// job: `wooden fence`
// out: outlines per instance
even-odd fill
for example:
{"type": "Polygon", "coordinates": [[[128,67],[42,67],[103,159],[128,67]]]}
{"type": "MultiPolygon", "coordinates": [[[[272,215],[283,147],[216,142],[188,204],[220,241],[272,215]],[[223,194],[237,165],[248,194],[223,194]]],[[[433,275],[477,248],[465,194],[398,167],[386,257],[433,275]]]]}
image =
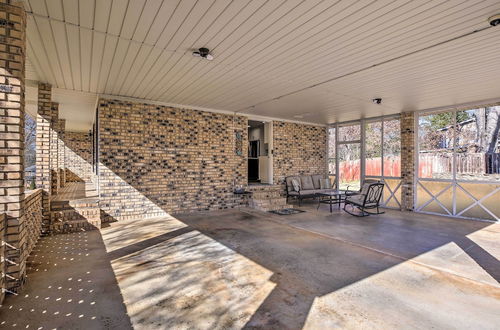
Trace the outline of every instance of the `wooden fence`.
{"type": "MultiPolygon", "coordinates": [[[[339,170],[342,175],[341,177],[343,182],[347,182],[356,181],[360,179],[361,168],[360,164],[360,160],[353,160],[351,161],[344,161],[339,163],[339,170]]],[[[384,157],[384,176],[388,176],[399,177],[401,172],[400,173],[401,164],[400,157],[384,157]]],[[[365,160],[365,176],[382,176],[382,165],[381,158],[379,157],[377,158],[370,158],[365,160]]]]}
{"type": "MultiPolygon", "coordinates": [[[[464,154],[456,153],[456,166],[458,174],[475,174],[479,175],[492,174],[500,174],[500,153],[491,154],[479,153],[470,153],[464,154]]],[[[452,152],[445,153],[421,153],[419,156],[419,177],[424,178],[435,178],[437,174],[452,174],[452,152]]],[[[343,181],[354,181],[359,180],[361,171],[360,166],[360,160],[355,160],[351,161],[344,161],[339,163],[339,169],[343,181]]],[[[384,176],[389,176],[400,177],[401,164],[400,157],[388,157],[384,159],[384,176]]],[[[367,176],[381,176],[382,164],[380,158],[365,159],[365,172],[367,176]]]]}
{"type": "MultiPolygon", "coordinates": [[[[480,175],[491,174],[500,174],[500,153],[491,154],[479,153],[456,153],[456,169],[458,174],[476,174],[480,175]]],[[[435,177],[436,174],[452,173],[452,153],[423,153],[419,155],[419,176],[422,178],[430,178],[435,177]]]]}

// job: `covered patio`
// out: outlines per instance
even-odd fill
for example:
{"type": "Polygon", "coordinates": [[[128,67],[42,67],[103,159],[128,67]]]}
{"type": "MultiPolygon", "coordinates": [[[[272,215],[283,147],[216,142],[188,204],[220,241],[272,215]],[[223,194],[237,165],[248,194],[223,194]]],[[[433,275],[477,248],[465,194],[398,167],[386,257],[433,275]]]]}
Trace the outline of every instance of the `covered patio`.
{"type": "Polygon", "coordinates": [[[122,221],[102,230],[43,237],[28,262],[28,283],[21,295],[7,299],[0,314],[4,326],[56,328],[205,328],[356,328],[368,323],[374,328],[387,329],[403,325],[413,328],[445,327],[459,323],[461,327],[492,328],[498,323],[500,269],[498,264],[500,228],[498,224],[407,214],[395,211],[366,220],[349,216],[339,211],[330,214],[326,208],[317,210],[314,202],[306,202],[305,213],[288,216],[272,215],[250,209],[218,211],[149,219],[144,221],[122,221]],[[25,318],[18,317],[25,310],[25,318]]]}
{"type": "Polygon", "coordinates": [[[84,0],[0,0],[0,327],[47,329],[199,329],[456,328],[495,329],[500,323],[500,69],[499,65],[500,7],[497,1],[372,1],[84,0]]]}

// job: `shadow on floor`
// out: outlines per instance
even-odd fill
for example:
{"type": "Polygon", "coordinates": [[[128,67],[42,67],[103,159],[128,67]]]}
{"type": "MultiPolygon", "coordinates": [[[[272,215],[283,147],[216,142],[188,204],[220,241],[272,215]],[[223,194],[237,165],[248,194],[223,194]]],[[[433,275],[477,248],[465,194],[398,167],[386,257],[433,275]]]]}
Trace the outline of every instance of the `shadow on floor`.
{"type": "Polygon", "coordinates": [[[51,329],[131,329],[132,325],[128,316],[119,287],[99,231],[92,231],[41,237],[28,261],[27,268],[27,284],[19,296],[8,296],[0,310],[0,327],[12,328],[51,329]]]}
{"type": "MultiPolygon", "coordinates": [[[[356,309],[366,302],[379,319],[389,318],[396,315],[400,324],[417,325],[424,327],[462,325],[493,324],[500,319],[492,311],[500,307],[500,286],[486,285],[480,281],[455,276],[468,264],[458,263],[458,269],[435,269],[432,264],[435,259],[448,261],[446,255],[441,255],[440,248],[452,244],[471,258],[494,280],[499,281],[499,262],[495,256],[498,248],[487,250],[469,235],[489,227],[489,223],[416,216],[398,213],[360,219],[338,214],[312,211],[312,205],[308,212],[289,216],[273,216],[261,212],[232,210],[135,221],[119,221],[102,230],[41,238],[30,260],[29,281],[21,296],[8,298],[0,311],[2,326],[78,329],[109,328],[125,329],[134,328],[230,328],[301,329],[316,316],[320,321],[315,328],[372,324],[372,317],[356,309]],[[405,261],[437,251],[437,258],[424,260],[431,268],[405,261]],[[362,291],[356,291],[353,287],[363,282],[368,283],[362,291]],[[387,283],[394,286],[385,287],[379,278],[385,274],[387,283]],[[459,315],[465,319],[446,319],[447,315],[459,315]],[[376,309],[391,309],[390,315],[376,309]],[[379,288],[379,292],[368,291],[379,288]]],[[[388,322],[378,326],[395,325],[388,322]]]]}
{"type": "MultiPolygon", "coordinates": [[[[451,243],[456,243],[494,279],[499,282],[500,263],[497,259],[465,236],[491,225],[490,223],[463,221],[440,224],[440,232],[432,232],[433,228],[424,222],[399,223],[400,219],[389,219],[388,223],[380,217],[373,217],[361,219],[339,215],[329,221],[329,226],[348,226],[351,231],[350,236],[338,240],[320,236],[303,231],[298,232],[265,220],[268,216],[252,212],[252,215],[234,212],[226,217],[219,216],[216,221],[200,215],[190,215],[178,217],[181,221],[258,264],[273,272],[271,279],[276,285],[273,291],[269,294],[246,324],[245,328],[293,328],[298,329],[304,326],[315,299],[329,294],[389,269],[407,260],[451,243]],[[406,246],[403,254],[393,253],[399,247],[406,246]],[[367,238],[371,236],[377,244],[372,244],[367,238]],[[445,225],[456,226],[446,231],[445,225]]],[[[310,213],[285,217],[275,217],[275,219],[284,222],[302,218],[309,222],[314,221],[310,213]]],[[[448,280],[444,277],[439,280],[445,284],[448,280]]],[[[493,288],[498,296],[499,291],[493,288]]],[[[340,230],[337,235],[342,235],[340,230]]]]}

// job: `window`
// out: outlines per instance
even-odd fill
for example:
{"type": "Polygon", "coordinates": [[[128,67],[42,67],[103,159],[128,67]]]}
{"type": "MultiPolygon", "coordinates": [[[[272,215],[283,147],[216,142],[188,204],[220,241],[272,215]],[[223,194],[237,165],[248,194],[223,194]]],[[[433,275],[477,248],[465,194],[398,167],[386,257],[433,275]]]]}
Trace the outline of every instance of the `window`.
{"type": "Polygon", "coordinates": [[[338,136],[339,142],[346,141],[359,141],[361,138],[361,127],[359,123],[355,124],[349,125],[343,125],[338,127],[339,133],[338,131],[338,136]]]}
{"type": "Polygon", "coordinates": [[[384,157],[383,162],[384,176],[389,177],[401,177],[401,133],[400,122],[399,118],[394,119],[384,120],[383,135],[383,151],[384,157]]]}
{"type": "Polygon", "coordinates": [[[450,216],[494,220],[499,220],[500,216],[500,162],[500,121],[500,106],[492,106],[461,110],[452,110],[444,112],[425,114],[420,115],[418,121],[418,169],[416,211],[441,214],[450,216]]]}
{"type": "Polygon", "coordinates": [[[500,145],[499,141],[500,133],[500,105],[493,107],[486,107],[475,109],[459,111],[456,112],[456,129],[455,146],[456,178],[459,180],[493,180],[500,181],[500,145]]]}
{"type": "Polygon", "coordinates": [[[341,123],[333,125],[329,130],[329,168],[330,174],[335,174],[338,179],[338,189],[344,189],[348,188],[354,190],[359,189],[362,181],[366,178],[381,180],[385,183],[383,199],[384,204],[389,207],[399,208],[401,191],[400,164],[400,117],[390,116],[374,119],[362,120],[358,122],[341,123]],[[337,132],[337,139],[334,137],[337,132]]]}
{"type": "Polygon", "coordinates": [[[348,188],[352,190],[356,190],[360,189],[361,177],[361,122],[350,124],[346,124],[338,125],[337,146],[337,153],[338,171],[337,175],[338,181],[338,188],[343,190],[348,188]]]}
{"type": "Polygon", "coordinates": [[[370,122],[366,123],[365,128],[365,152],[366,156],[365,165],[365,176],[382,176],[382,121],[377,121],[375,122],[370,122]]]}
{"type": "Polygon", "coordinates": [[[335,133],[336,129],[334,128],[330,128],[329,130],[328,139],[329,137],[328,146],[328,168],[330,176],[334,176],[336,173],[336,152],[335,154],[336,146],[336,137],[335,133]]]}
{"type": "Polygon", "coordinates": [[[428,178],[451,179],[452,175],[453,135],[453,112],[444,112],[442,113],[423,115],[419,117],[419,132],[418,136],[419,154],[419,165],[418,174],[420,178],[428,178]]]}

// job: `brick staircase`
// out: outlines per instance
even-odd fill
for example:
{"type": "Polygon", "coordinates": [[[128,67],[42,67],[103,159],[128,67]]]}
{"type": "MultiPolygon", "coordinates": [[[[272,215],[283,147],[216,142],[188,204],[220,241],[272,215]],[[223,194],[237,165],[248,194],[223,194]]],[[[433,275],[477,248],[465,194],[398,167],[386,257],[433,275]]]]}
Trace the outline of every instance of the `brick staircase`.
{"type": "Polygon", "coordinates": [[[101,229],[101,217],[99,205],[99,200],[93,183],[82,183],[70,182],[56,195],[51,199],[51,222],[50,229],[52,233],[63,233],[97,229],[101,229]]]}
{"type": "Polygon", "coordinates": [[[253,192],[252,196],[249,202],[249,207],[255,209],[262,211],[272,211],[279,210],[287,208],[292,208],[292,205],[287,204],[286,199],[283,195],[283,190],[282,186],[276,185],[253,185],[249,186],[247,190],[253,192]]]}
{"type": "Polygon", "coordinates": [[[56,233],[63,233],[87,230],[100,229],[101,225],[100,209],[99,206],[98,199],[94,198],[87,198],[83,199],[66,201],[53,201],[51,204],[51,232],[56,233]]]}

